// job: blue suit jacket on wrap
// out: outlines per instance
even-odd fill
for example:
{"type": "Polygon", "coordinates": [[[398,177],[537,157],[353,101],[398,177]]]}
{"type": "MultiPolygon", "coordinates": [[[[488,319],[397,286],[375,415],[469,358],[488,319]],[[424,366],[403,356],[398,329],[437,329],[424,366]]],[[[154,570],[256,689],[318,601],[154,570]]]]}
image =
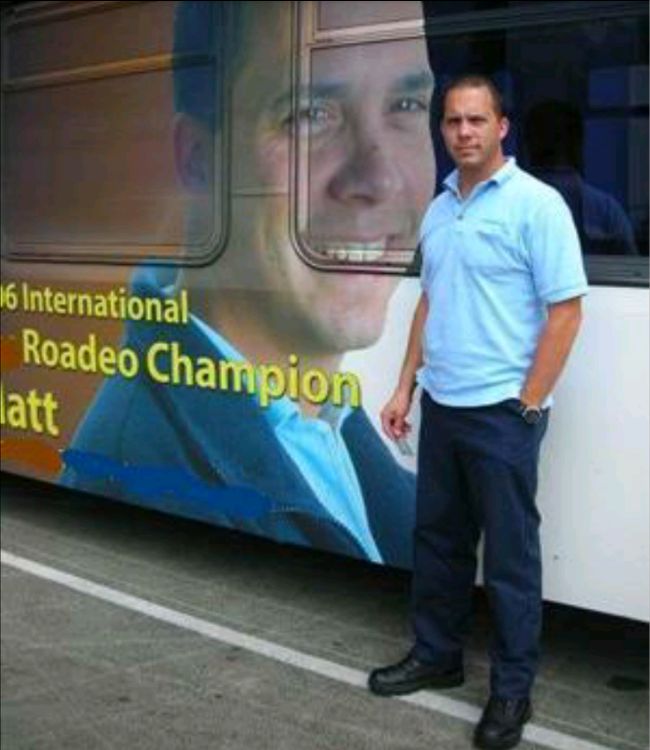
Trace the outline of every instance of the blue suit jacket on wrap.
{"type": "MultiPolygon", "coordinates": [[[[132,380],[117,375],[105,381],[83,419],[69,450],[62,454],[66,465],[61,481],[67,486],[261,535],[283,542],[296,543],[363,558],[367,555],[352,534],[327,511],[277,439],[258,402],[248,394],[178,385],[171,386],[155,383],[143,370],[132,380]],[[244,512],[254,505],[256,513],[244,512]]],[[[396,462],[362,410],[357,408],[346,418],[341,432],[352,460],[363,495],[370,529],[385,563],[410,568],[415,497],[415,478],[396,462]]],[[[129,322],[124,344],[142,356],[154,342],[175,341],[189,357],[215,356],[215,349],[195,323],[184,326],[129,322]]],[[[133,292],[142,296],[156,292],[142,283],[133,292]]]]}

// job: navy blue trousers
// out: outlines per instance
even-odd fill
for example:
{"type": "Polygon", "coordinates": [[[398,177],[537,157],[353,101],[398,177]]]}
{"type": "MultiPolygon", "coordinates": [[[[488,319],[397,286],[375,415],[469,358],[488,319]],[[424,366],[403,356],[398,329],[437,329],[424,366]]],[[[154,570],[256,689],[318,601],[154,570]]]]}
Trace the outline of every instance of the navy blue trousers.
{"type": "Polygon", "coordinates": [[[538,666],[542,608],[539,530],[540,516],[535,503],[539,450],[548,422],[548,409],[538,425],[527,424],[517,411],[518,403],[515,399],[484,407],[466,408],[439,406],[424,392],[419,443],[417,501],[412,594],[412,615],[415,638],[414,654],[423,661],[453,666],[462,662],[462,648],[470,626],[472,610],[471,602],[477,564],[477,547],[482,530],[484,534],[484,581],[492,616],[493,634],[490,649],[491,668],[490,683],[492,695],[505,698],[528,697],[538,666]]]}

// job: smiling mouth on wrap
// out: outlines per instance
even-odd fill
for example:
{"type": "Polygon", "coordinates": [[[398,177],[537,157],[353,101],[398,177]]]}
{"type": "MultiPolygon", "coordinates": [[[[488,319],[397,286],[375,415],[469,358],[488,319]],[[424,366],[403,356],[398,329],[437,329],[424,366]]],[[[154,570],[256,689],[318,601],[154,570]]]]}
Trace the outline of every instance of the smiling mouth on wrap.
{"type": "Polygon", "coordinates": [[[408,242],[401,236],[395,236],[372,241],[334,240],[319,239],[310,241],[311,250],[322,258],[334,263],[343,263],[357,265],[403,265],[408,264],[412,261],[415,249],[413,241],[408,242]]]}

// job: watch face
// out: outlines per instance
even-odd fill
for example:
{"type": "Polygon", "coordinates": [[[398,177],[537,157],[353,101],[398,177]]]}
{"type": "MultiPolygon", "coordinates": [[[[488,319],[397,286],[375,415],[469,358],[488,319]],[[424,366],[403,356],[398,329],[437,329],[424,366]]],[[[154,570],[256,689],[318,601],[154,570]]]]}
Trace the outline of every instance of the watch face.
{"type": "Polygon", "coordinates": [[[534,408],[528,408],[523,411],[522,415],[525,421],[529,424],[536,424],[541,419],[542,415],[541,410],[534,408]]]}

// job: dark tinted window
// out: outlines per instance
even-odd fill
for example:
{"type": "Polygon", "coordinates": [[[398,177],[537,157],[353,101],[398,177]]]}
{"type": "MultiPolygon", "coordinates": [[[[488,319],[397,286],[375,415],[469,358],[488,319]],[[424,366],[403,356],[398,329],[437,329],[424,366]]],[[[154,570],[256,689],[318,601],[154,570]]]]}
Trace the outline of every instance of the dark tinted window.
{"type": "Polygon", "coordinates": [[[516,155],[520,165],[556,187],[568,203],[579,230],[592,281],[647,280],[648,232],[648,13],[642,4],[583,3],[564,8],[557,4],[501,3],[479,4],[485,12],[468,13],[466,23],[458,23],[458,14],[446,24],[438,3],[425,3],[429,56],[438,84],[438,96],[431,115],[439,167],[438,182],[453,168],[438,133],[437,122],[440,111],[439,93],[446,81],[459,74],[478,73],[490,75],[504,93],[512,125],[505,151],[516,155]]]}

